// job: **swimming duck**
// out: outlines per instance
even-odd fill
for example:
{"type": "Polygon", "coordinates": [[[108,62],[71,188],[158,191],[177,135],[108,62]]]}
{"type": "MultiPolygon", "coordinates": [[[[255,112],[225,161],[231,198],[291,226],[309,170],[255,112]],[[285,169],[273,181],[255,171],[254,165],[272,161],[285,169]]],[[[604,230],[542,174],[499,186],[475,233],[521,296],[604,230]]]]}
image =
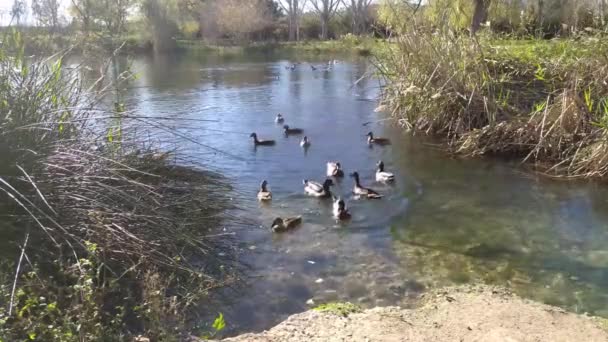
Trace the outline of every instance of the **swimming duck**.
{"type": "Polygon", "coordinates": [[[316,182],[307,180],[303,180],[304,188],[305,193],[310,196],[319,197],[319,198],[324,197],[322,198],[330,197],[331,195],[330,187],[334,185],[333,181],[327,177],[323,184],[316,182]]]}
{"type": "Polygon", "coordinates": [[[377,168],[375,176],[376,176],[376,181],[385,183],[387,182],[391,182],[395,180],[395,177],[393,173],[385,171],[384,169],[384,165],[383,161],[379,161],[377,164],[377,168]]]}
{"type": "Polygon", "coordinates": [[[347,220],[351,218],[351,214],[349,213],[344,200],[340,198],[334,198],[333,211],[333,215],[335,219],[340,220],[347,220]]]}
{"type": "Polygon", "coordinates": [[[316,71],[317,70],[317,66],[316,68],[315,66],[311,64],[310,66],[312,71],[316,71]]]}
{"type": "Polygon", "coordinates": [[[296,216],[298,217],[293,217],[282,219],[284,218],[277,217],[273,222],[271,226],[272,231],[276,233],[280,233],[288,231],[293,229],[299,225],[300,225],[302,221],[302,217],[300,216],[296,216]]]}
{"type": "Polygon", "coordinates": [[[257,195],[258,200],[261,201],[268,201],[272,199],[272,193],[268,190],[267,189],[267,184],[268,184],[266,180],[263,180],[260,186],[260,189],[257,195]]]}
{"type": "Polygon", "coordinates": [[[372,144],[382,145],[386,145],[390,144],[390,140],[386,138],[380,138],[374,137],[373,133],[371,132],[370,132],[366,135],[367,137],[367,143],[371,145],[372,144]]]}
{"type": "Polygon", "coordinates": [[[310,141],[307,136],[304,136],[300,143],[300,146],[304,148],[306,148],[310,147],[310,141]]]}
{"type": "Polygon", "coordinates": [[[250,137],[253,138],[254,145],[257,146],[270,146],[275,144],[275,141],[273,140],[258,140],[257,135],[256,133],[251,133],[250,137]]]}
{"type": "Polygon", "coordinates": [[[344,173],[339,162],[327,162],[327,170],[326,175],[329,177],[343,177],[344,173]]]}
{"type": "Polygon", "coordinates": [[[371,199],[378,199],[382,198],[382,195],[373,190],[372,189],[361,186],[358,172],[355,171],[355,172],[350,175],[355,179],[355,184],[353,190],[353,194],[357,195],[357,196],[366,198],[371,199]]]}
{"type": "Polygon", "coordinates": [[[276,124],[277,123],[282,123],[284,122],[284,118],[283,118],[282,114],[278,113],[275,119],[276,124]]]}
{"type": "Polygon", "coordinates": [[[295,128],[291,128],[287,125],[285,125],[283,126],[285,135],[296,135],[301,134],[303,133],[303,129],[295,128]]]}

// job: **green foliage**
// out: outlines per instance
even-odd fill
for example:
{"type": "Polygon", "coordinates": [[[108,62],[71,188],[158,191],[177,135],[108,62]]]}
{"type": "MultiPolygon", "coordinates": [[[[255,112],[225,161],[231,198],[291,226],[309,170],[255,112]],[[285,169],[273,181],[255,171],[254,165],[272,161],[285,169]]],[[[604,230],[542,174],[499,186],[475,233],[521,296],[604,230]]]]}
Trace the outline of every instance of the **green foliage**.
{"type": "Polygon", "coordinates": [[[346,317],[353,313],[358,313],[363,311],[359,306],[349,302],[331,302],[329,303],[322,304],[312,309],[312,310],[323,312],[327,312],[332,314],[346,317]]]}

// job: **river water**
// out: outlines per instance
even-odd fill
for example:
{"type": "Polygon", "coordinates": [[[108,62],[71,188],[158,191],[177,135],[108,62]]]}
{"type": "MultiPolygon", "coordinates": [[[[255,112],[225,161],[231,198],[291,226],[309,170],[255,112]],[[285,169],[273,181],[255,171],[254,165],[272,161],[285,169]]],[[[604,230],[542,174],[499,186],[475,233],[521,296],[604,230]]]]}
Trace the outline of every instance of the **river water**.
{"type": "Polygon", "coordinates": [[[392,305],[410,306],[418,295],[437,286],[479,282],[508,286],[523,296],[579,312],[608,316],[608,188],[596,184],[553,181],[522,172],[516,164],[494,160],[460,160],[404,134],[375,112],[380,82],[364,75],[372,68],[364,59],[330,56],[305,58],[265,55],[224,58],[192,53],[171,56],[149,57],[133,60],[131,68],[139,77],[130,83],[126,98],[127,108],[140,114],[169,118],[166,127],[180,131],[189,138],[174,144],[181,152],[226,176],[233,182],[239,217],[248,223],[245,228],[225,227],[237,236],[248,271],[249,281],[220,305],[208,311],[223,311],[232,333],[266,329],[293,313],[308,309],[311,302],[350,301],[366,307],[392,305]],[[328,160],[340,161],[347,172],[358,170],[364,183],[380,191],[385,197],[377,201],[354,200],[350,194],[353,181],[346,176],[333,190],[346,198],[354,219],[339,225],[331,218],[331,202],[308,198],[303,194],[302,179],[322,180],[328,160]],[[297,137],[285,138],[273,119],[280,111],[292,127],[303,128],[313,144],[304,152],[297,137]],[[276,216],[302,215],[304,222],[296,231],[281,235],[272,234],[267,227],[276,216]],[[376,161],[383,160],[388,170],[397,174],[395,186],[378,185],[372,180],[376,161]],[[273,202],[263,206],[255,200],[258,184],[266,178],[273,193],[273,202]],[[392,139],[392,146],[368,148],[364,136],[369,130],[392,139]],[[262,138],[278,140],[276,146],[254,148],[248,136],[254,131],[262,138]],[[330,59],[339,59],[330,70],[323,70],[330,59]],[[285,68],[295,62],[301,62],[294,71],[285,68]],[[320,68],[313,71],[309,62],[320,68]]]}

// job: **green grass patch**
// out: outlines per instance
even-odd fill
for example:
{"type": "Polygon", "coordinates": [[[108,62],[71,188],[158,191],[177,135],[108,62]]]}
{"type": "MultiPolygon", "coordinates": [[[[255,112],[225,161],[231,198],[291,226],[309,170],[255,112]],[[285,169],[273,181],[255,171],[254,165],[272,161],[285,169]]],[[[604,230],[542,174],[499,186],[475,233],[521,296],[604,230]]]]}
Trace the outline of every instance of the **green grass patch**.
{"type": "Polygon", "coordinates": [[[322,304],[312,309],[316,311],[331,313],[332,314],[346,317],[351,314],[356,313],[362,312],[361,307],[355,304],[348,302],[332,302],[328,303],[322,304]]]}

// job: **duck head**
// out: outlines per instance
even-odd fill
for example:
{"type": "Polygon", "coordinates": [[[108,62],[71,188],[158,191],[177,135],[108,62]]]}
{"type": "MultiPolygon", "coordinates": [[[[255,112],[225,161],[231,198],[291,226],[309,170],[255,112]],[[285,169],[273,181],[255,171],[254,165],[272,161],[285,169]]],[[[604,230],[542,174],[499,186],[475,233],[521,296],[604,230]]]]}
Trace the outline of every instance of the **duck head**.
{"type": "Polygon", "coordinates": [[[359,175],[357,171],[354,172],[349,175],[355,179],[355,183],[358,185],[359,185],[360,179],[359,180],[359,175]]]}
{"type": "Polygon", "coordinates": [[[378,171],[383,172],[384,170],[384,166],[385,168],[383,161],[379,161],[377,164],[377,167],[378,171]]]}
{"type": "Polygon", "coordinates": [[[252,138],[257,139],[257,134],[255,133],[251,133],[249,137],[252,138]]]}
{"type": "Polygon", "coordinates": [[[284,125],[283,127],[285,131],[288,131],[289,130],[289,126],[288,125],[284,125]]]}
{"type": "Polygon", "coordinates": [[[372,133],[371,131],[366,134],[366,135],[369,139],[373,139],[373,131],[372,133]]]}
{"type": "Polygon", "coordinates": [[[346,207],[345,202],[343,199],[339,198],[337,202],[338,206],[338,210],[340,211],[344,211],[346,207]]]}
{"type": "Polygon", "coordinates": [[[326,190],[327,189],[332,186],[334,185],[333,180],[329,178],[328,178],[324,181],[323,186],[326,190]]]}
{"type": "Polygon", "coordinates": [[[267,190],[267,184],[268,184],[266,180],[263,180],[260,185],[260,190],[266,192],[267,190]]]}
{"type": "Polygon", "coordinates": [[[278,217],[276,218],[275,218],[271,225],[272,230],[284,228],[284,222],[282,218],[278,217]]]}

